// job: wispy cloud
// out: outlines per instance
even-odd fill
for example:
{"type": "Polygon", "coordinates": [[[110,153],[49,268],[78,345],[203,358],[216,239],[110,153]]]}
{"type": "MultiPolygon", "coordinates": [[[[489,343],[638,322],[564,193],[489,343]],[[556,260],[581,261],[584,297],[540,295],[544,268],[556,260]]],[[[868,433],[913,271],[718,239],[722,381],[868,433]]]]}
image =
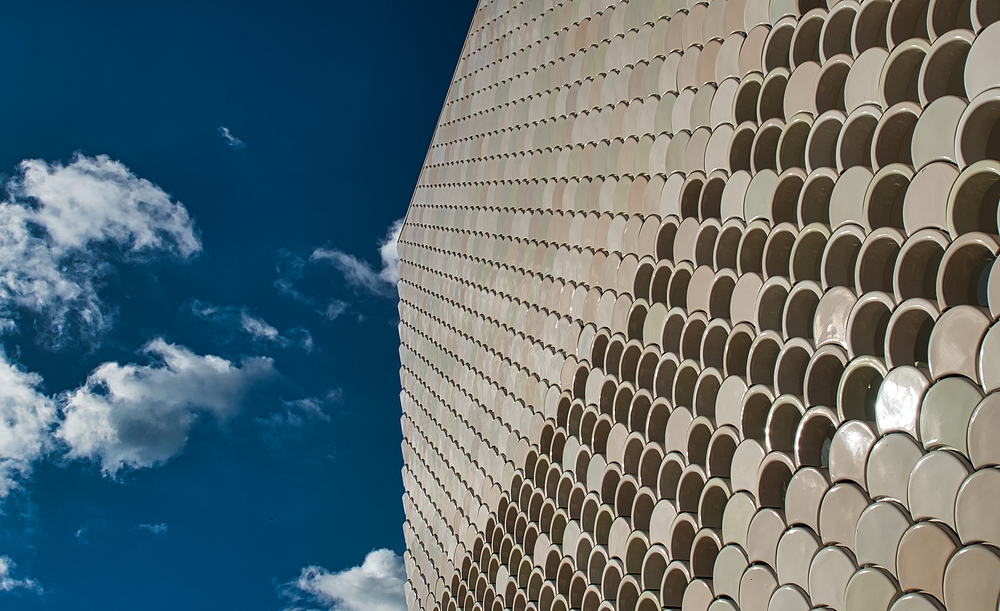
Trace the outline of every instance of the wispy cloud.
{"type": "Polygon", "coordinates": [[[239,150],[246,147],[246,143],[232,134],[228,127],[223,126],[219,126],[218,131],[225,141],[227,145],[234,149],[239,150]]]}
{"type": "Polygon", "coordinates": [[[288,251],[283,250],[278,252],[279,260],[276,271],[278,277],[273,283],[279,294],[286,296],[294,302],[300,303],[312,309],[319,315],[328,322],[335,320],[350,309],[350,303],[340,299],[308,295],[299,288],[299,284],[306,276],[310,262],[288,251]]]}
{"type": "Polygon", "coordinates": [[[283,403],[290,409],[294,409],[303,414],[307,417],[325,421],[330,421],[330,416],[323,410],[323,406],[331,400],[327,399],[321,399],[313,397],[291,401],[283,403]]]}
{"type": "Polygon", "coordinates": [[[333,388],[321,396],[306,397],[294,400],[281,400],[281,407],[271,411],[265,415],[254,418],[254,422],[257,426],[257,435],[266,448],[268,453],[273,456],[281,456],[290,453],[295,453],[311,462],[316,460],[322,455],[334,452],[326,446],[321,451],[309,450],[306,444],[308,439],[317,439],[316,435],[324,436],[325,426],[333,420],[331,415],[342,400],[342,391],[338,388],[333,388]]]}
{"type": "Polygon", "coordinates": [[[256,339],[261,339],[273,342],[277,342],[283,339],[277,329],[262,319],[251,315],[244,310],[240,315],[240,328],[251,336],[256,339]]]}
{"type": "Polygon", "coordinates": [[[74,329],[84,338],[91,339],[111,325],[112,311],[100,300],[95,286],[109,268],[112,257],[131,261],[166,255],[186,260],[201,251],[201,243],[186,208],[150,181],[136,177],[125,165],[106,156],[91,157],[76,155],[68,165],[37,160],[24,160],[7,184],[8,197],[0,205],[0,327],[12,326],[12,312],[21,308],[41,317],[42,329],[56,347],[68,339],[70,329],[74,329]]]}
{"type": "MultiPolygon", "coordinates": [[[[321,298],[306,294],[300,288],[301,281],[305,278],[310,264],[332,264],[344,277],[353,288],[381,297],[393,297],[397,295],[397,284],[399,280],[399,268],[398,241],[404,219],[398,219],[391,224],[382,238],[377,241],[381,265],[378,270],[368,262],[336,248],[328,247],[315,248],[307,261],[289,251],[280,251],[277,275],[274,285],[278,292],[295,301],[311,307],[328,322],[334,321],[350,310],[351,303],[337,298],[321,298]]],[[[357,313],[358,322],[364,320],[363,314],[357,313]]]]}
{"type": "Polygon", "coordinates": [[[328,422],[332,419],[324,407],[338,403],[342,400],[342,392],[338,387],[330,390],[322,397],[310,397],[289,401],[282,401],[284,411],[272,412],[266,417],[255,418],[258,423],[270,428],[299,427],[308,422],[317,420],[328,422]]]}
{"type": "Polygon", "coordinates": [[[283,347],[295,345],[310,353],[315,345],[311,333],[302,327],[296,327],[288,330],[283,334],[275,327],[262,318],[251,314],[247,307],[219,306],[198,300],[192,300],[184,307],[197,317],[224,327],[247,335],[253,340],[266,343],[270,343],[283,347]]]}
{"type": "Polygon", "coordinates": [[[91,542],[90,538],[92,534],[101,530],[108,526],[107,521],[101,518],[97,518],[95,519],[88,519],[75,531],[74,536],[78,543],[87,545],[91,542]]]}
{"type": "Polygon", "coordinates": [[[39,582],[33,579],[27,578],[18,579],[13,576],[13,572],[17,565],[7,556],[0,556],[0,591],[8,592],[16,590],[24,590],[35,593],[40,594],[44,591],[39,582]]]}
{"type": "Polygon", "coordinates": [[[306,352],[311,353],[315,346],[313,337],[309,330],[302,327],[296,327],[286,332],[290,339],[306,352]]]}
{"type": "Polygon", "coordinates": [[[81,543],[85,544],[89,543],[87,536],[89,532],[89,524],[84,524],[74,533],[74,537],[81,543]]]}
{"type": "Polygon", "coordinates": [[[297,255],[282,248],[278,253],[278,262],[275,269],[277,277],[273,285],[279,293],[295,301],[316,308],[316,300],[302,293],[297,287],[297,282],[305,278],[308,262],[297,255]]]}
{"type": "Polygon", "coordinates": [[[323,261],[331,263],[340,271],[351,285],[376,295],[385,296],[394,296],[399,278],[399,258],[397,245],[404,219],[398,219],[388,229],[384,237],[377,242],[382,267],[376,270],[369,262],[335,248],[316,248],[310,256],[310,261],[323,261]]]}
{"type": "Polygon", "coordinates": [[[247,359],[238,366],[218,356],[200,356],[185,348],[156,338],[142,350],[155,360],[151,365],[104,363],[93,371],[84,386],[63,395],[61,411],[63,418],[54,435],[68,448],[67,458],[84,459],[99,463],[103,472],[112,478],[123,468],[146,468],[161,464],[182,453],[193,424],[203,413],[223,422],[236,413],[249,389],[275,375],[272,360],[260,357],[247,359]]]}
{"type": "Polygon", "coordinates": [[[276,343],[280,345],[287,345],[291,341],[281,335],[277,329],[262,318],[252,315],[246,307],[224,306],[219,306],[198,300],[193,300],[185,306],[197,317],[231,329],[238,330],[248,335],[253,339],[276,343]]]}
{"type": "Polygon", "coordinates": [[[329,321],[335,320],[348,309],[349,305],[348,303],[341,300],[333,299],[327,306],[324,312],[325,318],[329,321]]]}
{"type": "Polygon", "coordinates": [[[145,531],[154,536],[159,536],[164,535],[167,533],[169,526],[165,523],[156,523],[154,524],[140,524],[136,527],[141,530],[145,531]]]}
{"type": "Polygon", "coordinates": [[[302,609],[297,604],[301,602],[308,604],[318,604],[331,611],[405,611],[404,585],[406,578],[402,558],[390,549],[378,549],[367,554],[362,565],[337,572],[331,572],[321,567],[311,566],[304,568],[297,579],[284,586],[282,593],[292,604],[285,610],[302,609]]]}

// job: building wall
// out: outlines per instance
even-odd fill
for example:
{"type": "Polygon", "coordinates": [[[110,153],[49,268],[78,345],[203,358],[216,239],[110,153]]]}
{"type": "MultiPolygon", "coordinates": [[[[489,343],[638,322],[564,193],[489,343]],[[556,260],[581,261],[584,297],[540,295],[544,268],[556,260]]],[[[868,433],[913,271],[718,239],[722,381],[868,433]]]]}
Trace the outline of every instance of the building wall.
{"type": "Polygon", "coordinates": [[[996,267],[1000,149],[1000,14],[997,0],[713,0],[708,4],[684,0],[482,0],[476,14],[401,234],[400,333],[407,595],[410,610],[582,611],[871,609],[997,611],[1000,596],[1000,369],[1000,266],[996,267]]]}

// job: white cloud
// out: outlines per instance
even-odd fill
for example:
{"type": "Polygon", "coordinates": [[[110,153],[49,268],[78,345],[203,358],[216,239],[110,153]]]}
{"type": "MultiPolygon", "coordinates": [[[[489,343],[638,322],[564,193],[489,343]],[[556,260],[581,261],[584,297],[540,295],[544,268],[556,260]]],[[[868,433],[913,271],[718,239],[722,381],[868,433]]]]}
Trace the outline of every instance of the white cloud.
{"type": "Polygon", "coordinates": [[[279,258],[276,267],[277,278],[274,283],[274,287],[282,294],[297,302],[302,303],[311,307],[315,307],[315,300],[302,293],[296,286],[296,282],[304,278],[307,263],[304,259],[287,250],[281,249],[277,252],[279,258]]]}
{"type": "Polygon", "coordinates": [[[321,567],[311,566],[303,569],[296,580],[287,585],[285,595],[295,601],[306,599],[321,605],[332,611],[406,611],[404,585],[406,578],[402,558],[389,549],[378,549],[367,554],[362,565],[333,573],[321,567]]]}
{"type": "Polygon", "coordinates": [[[305,398],[293,401],[288,401],[283,403],[289,408],[293,408],[301,412],[308,418],[314,418],[325,421],[330,421],[330,416],[323,411],[324,400],[314,397],[305,398]]]}
{"type": "Polygon", "coordinates": [[[32,463],[51,449],[50,431],[57,418],[54,402],[37,390],[42,378],[36,374],[23,371],[9,361],[4,352],[0,349],[0,498],[4,497],[18,485],[19,479],[30,473],[32,463]]]}
{"type": "Polygon", "coordinates": [[[16,565],[8,556],[0,556],[0,591],[10,592],[10,591],[22,589],[40,594],[44,591],[38,581],[29,578],[17,579],[11,575],[16,565]]]}
{"type": "Polygon", "coordinates": [[[218,306],[197,300],[193,300],[187,306],[194,315],[202,319],[207,320],[226,327],[237,329],[249,335],[252,339],[273,343],[285,348],[294,342],[309,353],[313,347],[313,340],[309,331],[299,327],[291,329],[287,333],[290,337],[282,334],[272,325],[262,318],[252,315],[246,307],[218,306]]]}
{"type": "Polygon", "coordinates": [[[315,346],[313,335],[307,329],[300,327],[296,327],[287,332],[292,339],[297,342],[298,346],[308,353],[311,353],[315,346]]]}
{"type": "Polygon", "coordinates": [[[165,523],[156,523],[154,524],[140,524],[137,528],[145,531],[154,536],[159,536],[167,533],[169,526],[165,523]]]}
{"type": "Polygon", "coordinates": [[[164,254],[186,259],[201,251],[201,244],[187,210],[150,181],[139,178],[121,163],[106,156],[89,157],[78,155],[67,165],[36,160],[22,161],[15,176],[8,183],[9,197],[0,203],[0,313],[8,322],[13,309],[22,308],[43,316],[56,344],[63,338],[68,323],[75,324],[83,335],[94,335],[109,326],[109,313],[98,297],[95,284],[108,268],[109,248],[125,259],[164,254]]]}
{"type": "Polygon", "coordinates": [[[382,294],[386,291],[385,280],[372,267],[368,262],[359,259],[353,255],[348,254],[336,249],[318,248],[313,251],[311,261],[327,261],[333,263],[344,275],[351,284],[368,290],[374,293],[382,294]]]}
{"type": "MultiPolygon", "coordinates": [[[[78,154],[67,164],[25,159],[4,185],[7,194],[0,196],[0,333],[14,327],[19,314],[34,314],[37,330],[56,347],[76,332],[83,338],[94,338],[111,324],[113,310],[100,300],[97,289],[114,261],[143,262],[164,256],[187,260],[202,250],[201,242],[188,211],[152,182],[138,177],[123,164],[106,156],[89,157],[78,154]]],[[[193,423],[205,414],[222,421],[238,411],[244,395],[255,384],[275,374],[271,359],[250,358],[237,365],[217,356],[200,356],[187,349],[156,339],[144,348],[157,362],[144,366],[105,363],[93,371],[84,386],[53,399],[39,391],[43,378],[17,366],[0,346],[0,499],[9,495],[30,473],[33,462],[64,446],[68,457],[97,460],[106,474],[114,474],[124,467],[137,468],[160,464],[182,452],[193,423]]],[[[0,591],[24,590],[42,593],[37,580],[15,576],[15,564],[8,556],[0,556],[0,591]]],[[[252,335],[272,341],[281,335],[264,321],[243,312],[239,326],[252,335]]],[[[167,532],[167,524],[138,525],[155,536],[167,532]]],[[[84,524],[74,533],[77,540],[86,544],[90,524],[84,524]]],[[[244,144],[224,129],[223,135],[233,146],[244,144]]]]}
{"type": "Polygon", "coordinates": [[[108,526],[107,522],[103,519],[97,518],[99,519],[87,520],[82,523],[80,527],[75,531],[74,536],[78,543],[89,546],[91,533],[100,531],[108,526]]]}
{"type": "Polygon", "coordinates": [[[113,476],[122,468],[145,468],[164,463],[182,452],[194,422],[203,413],[224,421],[236,413],[247,390],[275,374],[272,360],[258,357],[244,360],[240,367],[218,356],[200,356],[186,348],[155,339],[143,351],[158,360],[152,365],[122,365],[112,362],[102,364],[92,372],[84,386],[64,395],[62,408],[63,420],[54,435],[68,447],[67,456],[72,459],[89,459],[99,463],[105,474],[113,476]]]}
{"type": "MultiPolygon", "coordinates": [[[[301,281],[307,276],[309,262],[294,254],[283,250],[278,253],[280,258],[276,270],[278,277],[273,284],[280,294],[284,295],[294,301],[308,306],[328,322],[334,321],[348,310],[351,304],[340,299],[309,295],[301,291],[297,285],[301,281]]],[[[334,251],[325,249],[316,249],[319,255],[314,254],[311,262],[322,261],[331,261],[330,257],[323,257],[324,253],[329,253],[334,251]]],[[[381,291],[384,287],[378,286],[383,283],[374,274],[373,281],[377,291],[381,291]]],[[[362,266],[367,264],[357,263],[362,266]]]]}
{"type": "Polygon", "coordinates": [[[272,412],[265,418],[259,417],[254,420],[258,423],[272,429],[280,429],[288,427],[297,428],[310,421],[318,420],[329,422],[331,418],[324,409],[325,406],[341,402],[342,398],[342,391],[338,387],[330,390],[322,397],[308,397],[291,401],[281,401],[286,410],[282,412],[272,412]]]}
{"type": "Polygon", "coordinates": [[[246,147],[246,143],[234,136],[228,128],[223,126],[219,126],[218,130],[225,141],[230,147],[238,150],[246,147]]]}
{"type": "Polygon", "coordinates": [[[348,303],[341,300],[333,299],[327,306],[324,312],[324,316],[328,321],[332,321],[336,319],[348,309],[349,305],[348,303]]]}
{"type": "Polygon", "coordinates": [[[398,242],[403,224],[404,219],[402,218],[395,221],[389,228],[383,240],[379,245],[380,256],[382,264],[382,268],[380,272],[380,277],[396,286],[399,280],[399,270],[400,260],[398,252],[398,242]]]}
{"type": "Polygon", "coordinates": [[[200,242],[193,232],[191,220],[184,206],[171,202],[167,194],[148,180],[140,179],[121,163],[103,155],[94,158],[78,155],[69,165],[49,164],[41,160],[26,160],[20,164],[22,179],[14,183],[19,185],[18,193],[36,200],[40,204],[29,219],[45,229],[51,237],[52,250],[59,254],[84,248],[92,243],[106,241],[122,245],[135,252],[146,250],[172,250],[186,258],[201,249],[200,242]]]}
{"type": "Polygon", "coordinates": [[[390,296],[396,294],[396,286],[399,280],[399,258],[397,245],[404,219],[397,219],[388,229],[383,239],[378,242],[381,265],[380,270],[375,270],[368,262],[334,248],[316,248],[310,257],[310,261],[329,261],[345,276],[349,283],[377,295],[390,296]]]}
{"type": "Polygon", "coordinates": [[[240,314],[240,325],[241,329],[257,339],[265,339],[269,341],[275,342],[283,339],[277,329],[262,319],[257,317],[252,316],[245,311],[240,314]]]}

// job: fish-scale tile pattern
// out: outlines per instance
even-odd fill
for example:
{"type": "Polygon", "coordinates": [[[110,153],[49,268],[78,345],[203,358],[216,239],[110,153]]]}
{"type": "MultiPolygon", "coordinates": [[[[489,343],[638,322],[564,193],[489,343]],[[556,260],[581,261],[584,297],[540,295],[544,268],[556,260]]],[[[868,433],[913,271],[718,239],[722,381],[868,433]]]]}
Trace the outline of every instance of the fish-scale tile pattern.
{"type": "Polygon", "coordinates": [[[408,607],[438,611],[644,611],[941,610],[997,611],[1000,581],[1000,266],[993,265],[1000,247],[1000,5],[994,0],[482,0],[475,16],[400,236],[400,344],[408,607]]]}

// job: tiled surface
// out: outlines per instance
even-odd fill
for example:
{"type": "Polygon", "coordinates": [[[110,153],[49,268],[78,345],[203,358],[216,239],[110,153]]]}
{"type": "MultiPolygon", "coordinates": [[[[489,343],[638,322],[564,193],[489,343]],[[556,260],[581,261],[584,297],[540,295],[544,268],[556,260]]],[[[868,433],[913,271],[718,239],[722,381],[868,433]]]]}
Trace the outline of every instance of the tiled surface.
{"type": "Polygon", "coordinates": [[[999,356],[1000,273],[991,269],[999,248],[1000,139],[1000,9],[994,0],[800,0],[631,0],[535,0],[519,2],[480,3],[401,235],[400,321],[407,596],[410,609],[552,611],[639,610],[940,609],[997,611],[1000,592],[1000,444],[999,356]]]}

